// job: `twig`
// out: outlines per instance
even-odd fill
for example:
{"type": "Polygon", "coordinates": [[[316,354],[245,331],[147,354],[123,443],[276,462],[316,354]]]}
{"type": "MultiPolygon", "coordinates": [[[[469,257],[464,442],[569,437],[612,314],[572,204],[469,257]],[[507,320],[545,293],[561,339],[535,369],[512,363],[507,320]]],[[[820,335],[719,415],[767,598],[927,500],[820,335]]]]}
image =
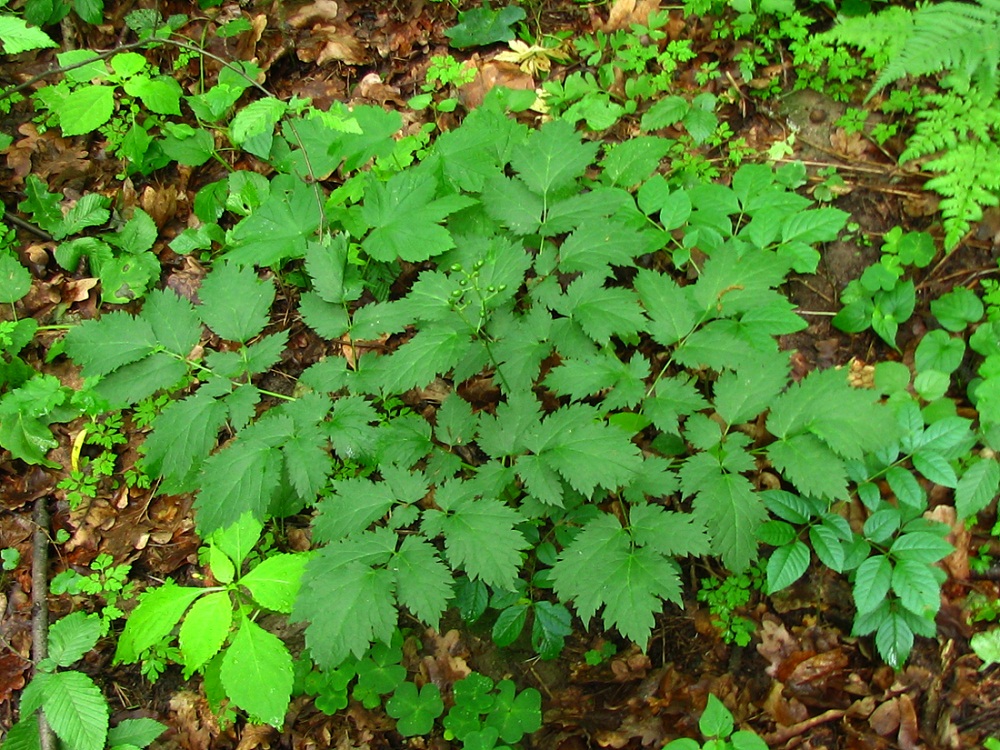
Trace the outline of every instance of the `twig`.
{"type": "MultiPolygon", "coordinates": [[[[33,517],[34,525],[32,567],[32,647],[35,665],[47,657],[48,616],[48,548],[49,515],[46,503],[49,497],[43,496],[36,501],[33,517]]],[[[55,737],[40,708],[37,713],[39,729],[40,745],[42,750],[56,750],[55,737]]]]}
{"type": "Polygon", "coordinates": [[[769,747],[776,747],[810,731],[820,725],[841,719],[848,714],[846,710],[831,709],[819,715],[787,727],[782,728],[767,735],[763,738],[769,747]]]}
{"type": "Polygon", "coordinates": [[[4,211],[3,217],[5,221],[16,225],[28,231],[46,241],[52,241],[55,239],[46,232],[38,227],[22,219],[8,211],[4,211]]]}

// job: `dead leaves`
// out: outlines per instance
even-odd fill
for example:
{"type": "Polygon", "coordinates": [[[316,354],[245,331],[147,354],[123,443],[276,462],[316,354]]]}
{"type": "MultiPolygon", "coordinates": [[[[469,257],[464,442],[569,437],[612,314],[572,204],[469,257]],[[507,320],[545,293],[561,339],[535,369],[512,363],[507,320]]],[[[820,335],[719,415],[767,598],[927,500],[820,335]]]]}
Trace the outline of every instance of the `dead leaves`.
{"type": "Polygon", "coordinates": [[[314,2],[301,8],[287,18],[288,25],[294,29],[301,30],[308,29],[308,33],[301,35],[295,46],[297,58],[304,62],[311,62],[321,66],[330,62],[341,62],[351,65],[360,65],[368,62],[368,53],[354,32],[346,23],[349,13],[346,9],[342,12],[340,4],[334,0],[316,0],[314,2]]]}

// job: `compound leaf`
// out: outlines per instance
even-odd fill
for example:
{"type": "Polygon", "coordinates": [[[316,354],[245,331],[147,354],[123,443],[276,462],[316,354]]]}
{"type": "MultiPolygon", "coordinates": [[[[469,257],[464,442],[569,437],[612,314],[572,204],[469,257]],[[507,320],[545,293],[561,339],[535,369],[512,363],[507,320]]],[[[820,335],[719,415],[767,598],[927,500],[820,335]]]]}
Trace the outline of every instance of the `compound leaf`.
{"type": "Polygon", "coordinates": [[[278,612],[290,613],[299,590],[302,577],[308,558],[305,554],[287,553],[269,556],[239,580],[240,585],[245,586],[250,592],[254,600],[265,608],[278,612]]]}
{"type": "Polygon", "coordinates": [[[203,588],[183,587],[172,585],[162,585],[146,592],[127,620],[125,628],[118,642],[115,655],[115,663],[134,663],[140,658],[143,652],[167,638],[188,607],[200,596],[206,592],[203,588]]]}
{"type": "Polygon", "coordinates": [[[85,377],[105,375],[124,365],[140,360],[152,353],[159,342],[148,320],[131,316],[121,310],[103,316],[100,320],[89,320],[70,330],[65,337],[66,353],[81,366],[85,377]]]}
{"type": "Polygon", "coordinates": [[[202,303],[197,309],[202,321],[215,333],[223,339],[245,343],[262,332],[268,322],[271,305],[274,300],[275,290],[272,281],[259,279],[252,267],[242,267],[232,263],[223,263],[215,266],[210,274],[203,281],[198,293],[202,303]]]}

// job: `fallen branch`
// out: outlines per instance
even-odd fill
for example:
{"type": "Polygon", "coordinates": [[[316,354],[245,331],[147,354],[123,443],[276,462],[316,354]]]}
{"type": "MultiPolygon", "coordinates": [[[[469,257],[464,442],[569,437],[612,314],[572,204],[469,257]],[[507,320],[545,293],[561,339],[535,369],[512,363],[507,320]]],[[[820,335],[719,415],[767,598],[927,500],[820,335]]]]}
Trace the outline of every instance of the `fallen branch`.
{"type": "MultiPolygon", "coordinates": [[[[48,497],[44,496],[36,501],[33,517],[34,525],[32,567],[32,648],[35,666],[47,657],[48,615],[48,572],[49,514],[46,504],[48,497]]],[[[40,708],[37,713],[39,730],[40,746],[42,750],[56,750],[55,737],[40,708]]]]}

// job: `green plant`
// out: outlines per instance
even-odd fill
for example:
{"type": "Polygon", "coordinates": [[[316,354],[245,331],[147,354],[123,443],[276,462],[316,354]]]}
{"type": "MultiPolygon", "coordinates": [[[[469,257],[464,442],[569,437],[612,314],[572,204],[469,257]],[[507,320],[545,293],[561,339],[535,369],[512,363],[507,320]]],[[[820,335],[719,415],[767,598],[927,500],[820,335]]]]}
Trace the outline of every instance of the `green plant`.
{"type": "Polygon", "coordinates": [[[514,32],[510,27],[525,18],[525,11],[516,5],[510,5],[498,10],[491,9],[488,0],[484,0],[482,6],[466,11],[459,11],[459,23],[444,32],[450,40],[451,47],[464,48],[476,46],[484,46],[498,42],[506,42],[514,39],[514,32]]]}
{"type": "Polygon", "coordinates": [[[48,634],[48,657],[38,663],[35,676],[22,692],[20,703],[21,718],[7,733],[5,746],[31,748],[41,747],[39,724],[34,714],[41,709],[49,725],[67,750],[93,750],[139,748],[146,747],[166,730],[165,726],[150,719],[125,720],[109,730],[107,701],[91,677],[78,670],[69,669],[97,644],[101,634],[101,623],[96,616],[75,612],[52,624],[48,634]]]}
{"type": "Polygon", "coordinates": [[[455,684],[453,688],[454,705],[450,708],[442,723],[445,729],[444,736],[448,741],[456,739],[463,743],[463,747],[490,749],[496,747],[501,748],[515,745],[524,735],[533,733],[541,727],[542,719],[540,693],[532,687],[518,692],[513,682],[505,679],[496,684],[488,677],[474,672],[455,684]]]}
{"type": "Polygon", "coordinates": [[[764,566],[759,562],[744,573],[726,575],[723,579],[709,578],[701,578],[697,599],[706,603],[715,625],[719,630],[725,644],[734,643],[739,646],[747,646],[757,627],[755,622],[736,613],[748,604],[754,591],[762,591],[764,582],[764,566]]]}
{"type": "Polygon", "coordinates": [[[0,548],[0,559],[2,559],[2,570],[7,572],[15,570],[18,566],[20,564],[21,558],[20,552],[15,548],[9,547],[0,548]]]}
{"type": "Polygon", "coordinates": [[[895,227],[884,236],[879,262],[867,267],[860,279],[849,282],[841,295],[842,308],[832,320],[833,325],[847,332],[856,333],[871,327],[884,341],[895,348],[898,326],[912,315],[916,299],[915,287],[912,281],[902,279],[907,267],[924,268],[930,264],[937,251],[931,236],[923,232],[912,232],[904,234],[901,228],[895,227]]]}
{"type": "MultiPolygon", "coordinates": [[[[143,295],[159,277],[160,265],[156,255],[151,251],[159,233],[152,219],[141,209],[135,208],[130,219],[112,233],[105,233],[99,238],[84,236],[61,242],[54,251],[57,262],[67,271],[76,271],[82,260],[86,259],[91,274],[101,280],[102,301],[112,303],[126,303],[143,295]]],[[[97,193],[87,194],[64,214],[61,208],[63,194],[49,192],[46,184],[35,175],[28,175],[25,185],[27,198],[18,205],[19,210],[30,214],[37,225],[59,240],[80,234],[86,229],[105,225],[111,216],[108,199],[97,193]]]]}
{"type": "Polygon", "coordinates": [[[664,745],[664,750],[767,750],[767,744],[755,733],[745,730],[734,730],[735,726],[732,714],[718,698],[710,694],[705,708],[699,720],[699,730],[708,741],[700,745],[696,740],[687,738],[674,740],[664,745]]]}
{"type": "Polygon", "coordinates": [[[255,621],[261,609],[288,614],[295,597],[307,555],[294,553],[272,554],[244,574],[240,569],[261,536],[262,525],[246,513],[232,525],[213,534],[209,540],[209,563],[214,579],[221,585],[201,588],[177,586],[169,583],[146,592],[130,615],[116,648],[115,661],[131,663],[141,660],[148,651],[171,640],[179,621],[177,653],[188,678],[197,671],[206,673],[209,700],[218,707],[225,698],[261,721],[281,727],[293,689],[293,662],[285,643],[255,621]]]}
{"type": "MultiPolygon", "coordinates": [[[[426,73],[425,82],[421,88],[425,93],[412,97],[407,104],[414,109],[421,109],[432,103],[435,93],[450,87],[459,87],[472,81],[476,75],[475,67],[461,63],[450,55],[432,56],[426,73]]],[[[460,101],[452,95],[435,103],[435,108],[442,112],[453,112],[460,101]]]]}

